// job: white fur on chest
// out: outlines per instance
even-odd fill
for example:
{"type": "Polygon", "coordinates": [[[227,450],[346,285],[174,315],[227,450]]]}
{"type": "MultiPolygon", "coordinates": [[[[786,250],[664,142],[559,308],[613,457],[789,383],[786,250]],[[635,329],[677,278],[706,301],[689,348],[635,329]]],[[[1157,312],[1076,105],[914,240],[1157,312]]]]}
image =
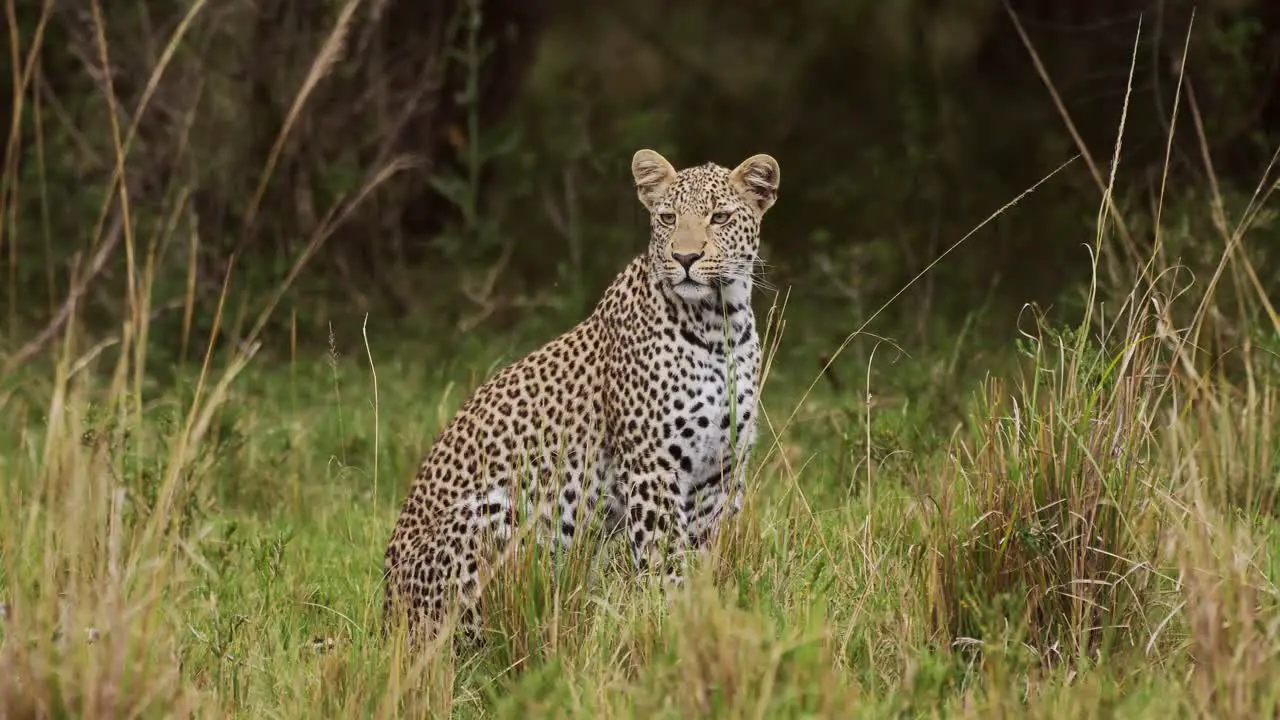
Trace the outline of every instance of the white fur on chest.
{"type": "Polygon", "coordinates": [[[743,313],[733,321],[725,333],[723,326],[705,345],[687,341],[681,342],[677,352],[676,370],[682,391],[674,393],[668,400],[663,426],[667,451],[678,464],[683,457],[680,476],[685,484],[700,485],[732,468],[754,428],[758,390],[758,343],[750,315],[743,313]],[[735,342],[749,329],[749,341],[743,344],[735,342]],[[673,453],[673,445],[680,449],[673,453]]]}

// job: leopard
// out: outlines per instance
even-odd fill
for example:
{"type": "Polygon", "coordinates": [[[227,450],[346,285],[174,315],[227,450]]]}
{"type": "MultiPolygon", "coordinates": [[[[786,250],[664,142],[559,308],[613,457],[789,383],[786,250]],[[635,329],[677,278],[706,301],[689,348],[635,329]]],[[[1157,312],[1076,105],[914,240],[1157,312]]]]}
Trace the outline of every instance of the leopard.
{"type": "Polygon", "coordinates": [[[483,586],[518,531],[528,530],[557,551],[571,547],[591,518],[603,515],[607,536],[625,535],[635,571],[679,588],[684,581],[686,560],[709,546],[726,520],[742,512],[749,456],[757,437],[762,345],[751,300],[763,263],[759,255],[762,219],[778,198],[780,164],[769,154],[754,154],[731,170],[711,162],[678,170],[654,149],[635,151],[631,164],[635,193],[649,216],[650,237],[647,249],[632,259],[608,286],[588,316],[563,334],[502,369],[472,392],[427,451],[405,498],[384,555],[384,627],[399,617],[416,637],[433,637],[448,613],[458,612],[464,637],[480,637],[483,619],[478,611],[483,586]]]}

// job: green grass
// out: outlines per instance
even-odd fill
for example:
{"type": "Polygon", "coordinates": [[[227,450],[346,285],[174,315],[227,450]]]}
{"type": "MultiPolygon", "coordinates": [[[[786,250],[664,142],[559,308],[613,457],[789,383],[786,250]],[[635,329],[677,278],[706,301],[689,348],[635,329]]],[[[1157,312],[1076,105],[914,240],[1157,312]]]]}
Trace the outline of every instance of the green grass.
{"type": "MultiPolygon", "coordinates": [[[[1178,368],[1178,343],[1157,334],[1159,315],[1131,311],[1116,331],[1041,331],[1034,340],[989,353],[998,375],[957,369],[956,357],[976,354],[963,335],[912,358],[871,357],[872,344],[853,346],[837,380],[810,386],[821,345],[782,342],[764,396],[767,413],[746,512],[681,595],[668,599],[633,580],[624,548],[615,543],[556,574],[533,554],[514,562],[489,593],[495,635],[475,653],[406,652],[399,638],[380,639],[381,553],[419,455],[476,383],[531,342],[493,339],[465,357],[370,326],[370,339],[334,337],[331,351],[211,368],[203,383],[190,370],[164,386],[129,371],[129,358],[99,357],[70,374],[11,376],[0,395],[4,503],[0,595],[8,610],[1,663],[8,716],[86,715],[379,716],[401,714],[716,717],[987,715],[1244,715],[1276,707],[1277,631],[1274,492],[1280,443],[1274,427],[1273,363],[1258,358],[1238,384],[1178,368]]],[[[789,309],[795,325],[812,310],[789,309]]]]}

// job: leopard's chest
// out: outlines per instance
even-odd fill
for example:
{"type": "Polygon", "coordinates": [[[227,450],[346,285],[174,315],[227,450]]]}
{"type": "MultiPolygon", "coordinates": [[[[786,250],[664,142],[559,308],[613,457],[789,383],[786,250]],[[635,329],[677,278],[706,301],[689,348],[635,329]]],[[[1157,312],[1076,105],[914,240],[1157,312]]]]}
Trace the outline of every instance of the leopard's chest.
{"type": "Polygon", "coordinates": [[[672,350],[672,372],[668,382],[671,390],[666,396],[662,416],[662,452],[679,472],[683,482],[699,485],[718,477],[729,468],[754,420],[756,398],[758,394],[757,361],[758,344],[752,327],[743,321],[729,328],[731,333],[704,333],[696,338],[687,332],[672,350]]]}

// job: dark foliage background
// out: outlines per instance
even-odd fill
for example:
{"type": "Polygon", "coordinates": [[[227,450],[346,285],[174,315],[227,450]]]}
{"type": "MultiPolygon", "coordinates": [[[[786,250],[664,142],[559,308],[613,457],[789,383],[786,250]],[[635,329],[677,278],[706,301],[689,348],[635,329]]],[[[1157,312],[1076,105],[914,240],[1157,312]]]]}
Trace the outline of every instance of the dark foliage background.
{"type": "MultiPolygon", "coordinates": [[[[989,214],[1084,147],[1106,176],[1133,68],[1117,200],[1129,218],[1150,211],[1161,185],[1170,120],[1188,36],[1183,105],[1198,112],[1178,124],[1169,168],[1183,194],[1215,181],[1248,194],[1264,172],[1280,130],[1280,6],[1263,0],[1016,0],[837,0],[595,3],[584,0],[228,0],[206,3],[148,0],[102,6],[85,2],[8,3],[5,14],[10,50],[0,61],[0,117],[17,117],[6,136],[4,202],[13,212],[0,238],[8,351],[12,352],[56,318],[69,293],[84,285],[79,308],[89,322],[117,321],[128,291],[128,244],[155,266],[153,341],[181,350],[208,325],[230,271],[227,333],[244,335],[271,292],[299,268],[268,327],[353,322],[372,311],[410,326],[508,328],[534,308],[584,312],[617,268],[644,243],[644,227],[626,166],[634,149],[653,146],[682,165],[711,160],[730,165],[753,152],[771,152],[785,169],[781,200],[766,227],[771,282],[856,314],[879,305],[989,214]],[[118,163],[112,129],[137,134],[118,163]],[[112,180],[119,166],[128,200],[127,219],[112,180]]],[[[900,318],[962,316],[978,304],[1014,312],[1028,301],[1051,302],[1090,272],[1087,251],[1102,194],[1086,163],[1078,161],[931,270],[890,312],[900,318]]],[[[1137,225],[1128,229],[1136,248],[1149,241],[1137,225]]]]}

